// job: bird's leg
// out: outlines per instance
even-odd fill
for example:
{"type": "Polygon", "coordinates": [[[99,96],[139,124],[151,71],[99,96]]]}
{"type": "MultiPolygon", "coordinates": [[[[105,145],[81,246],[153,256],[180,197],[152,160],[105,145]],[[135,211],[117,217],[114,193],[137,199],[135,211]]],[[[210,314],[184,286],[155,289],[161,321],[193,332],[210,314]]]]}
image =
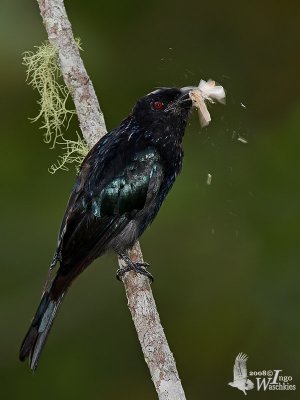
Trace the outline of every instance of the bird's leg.
{"type": "Polygon", "coordinates": [[[119,257],[124,261],[126,265],[123,267],[118,269],[117,272],[116,276],[118,280],[122,281],[125,273],[132,270],[148,277],[151,283],[155,280],[154,279],[152,275],[146,270],[149,266],[149,264],[145,262],[141,263],[136,263],[131,260],[126,253],[118,253],[119,257]]]}

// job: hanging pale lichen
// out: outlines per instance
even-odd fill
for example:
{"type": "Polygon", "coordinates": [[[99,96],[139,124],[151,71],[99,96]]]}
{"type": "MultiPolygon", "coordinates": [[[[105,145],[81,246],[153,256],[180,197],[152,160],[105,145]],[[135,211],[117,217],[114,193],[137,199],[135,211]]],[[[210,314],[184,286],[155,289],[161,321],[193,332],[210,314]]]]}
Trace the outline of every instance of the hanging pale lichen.
{"type": "Polygon", "coordinates": [[[59,156],[59,160],[56,163],[52,164],[48,171],[53,174],[58,170],[62,170],[69,171],[68,165],[74,163],[76,164],[76,169],[78,173],[81,164],[88,152],[88,148],[85,140],[81,139],[79,134],[76,141],[63,139],[63,141],[58,143],[60,145],[64,145],[63,150],[64,148],[65,152],[62,156],[59,156]]]}
{"type": "Polygon", "coordinates": [[[23,63],[27,69],[27,80],[28,84],[38,91],[40,97],[38,101],[39,109],[38,115],[32,119],[33,123],[42,120],[41,129],[45,130],[44,137],[45,142],[51,144],[53,148],[58,137],[62,135],[62,128],[68,125],[72,116],[76,110],[68,110],[66,104],[69,94],[67,87],[58,82],[60,75],[60,69],[57,62],[57,49],[48,42],[44,42],[41,46],[36,46],[36,52],[25,52],[23,59],[23,63]]]}
{"type": "MultiPolygon", "coordinates": [[[[88,150],[85,141],[78,136],[78,141],[69,140],[65,138],[64,131],[68,128],[71,118],[77,112],[73,109],[67,109],[67,101],[70,93],[68,89],[64,84],[60,83],[61,77],[60,69],[58,63],[58,56],[56,48],[47,41],[40,46],[36,46],[34,51],[25,52],[23,58],[23,63],[26,67],[27,71],[27,75],[26,82],[39,92],[39,99],[37,102],[39,106],[39,112],[36,117],[31,118],[32,122],[42,121],[41,127],[44,131],[44,141],[50,145],[52,149],[57,145],[64,146],[65,153],[59,157],[59,160],[50,167],[49,171],[53,173],[60,169],[67,170],[67,164],[76,163],[77,165],[81,162],[88,150]]],[[[80,50],[80,39],[75,40],[80,50]]]]}

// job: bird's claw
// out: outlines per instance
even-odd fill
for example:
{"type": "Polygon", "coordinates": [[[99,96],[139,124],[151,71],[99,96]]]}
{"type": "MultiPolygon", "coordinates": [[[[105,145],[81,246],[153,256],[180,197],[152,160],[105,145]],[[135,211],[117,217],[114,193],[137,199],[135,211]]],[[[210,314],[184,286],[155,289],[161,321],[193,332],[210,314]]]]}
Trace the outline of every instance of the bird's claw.
{"type": "Polygon", "coordinates": [[[145,262],[139,263],[135,263],[131,262],[129,265],[129,263],[124,267],[118,269],[116,275],[116,276],[119,281],[123,281],[123,278],[126,272],[128,272],[132,270],[136,272],[137,273],[147,276],[150,281],[150,283],[153,283],[154,279],[152,275],[145,269],[149,267],[149,264],[145,262]]]}
{"type": "Polygon", "coordinates": [[[150,264],[146,262],[140,262],[136,263],[133,263],[135,267],[147,269],[149,266],[150,268],[150,264]]]}

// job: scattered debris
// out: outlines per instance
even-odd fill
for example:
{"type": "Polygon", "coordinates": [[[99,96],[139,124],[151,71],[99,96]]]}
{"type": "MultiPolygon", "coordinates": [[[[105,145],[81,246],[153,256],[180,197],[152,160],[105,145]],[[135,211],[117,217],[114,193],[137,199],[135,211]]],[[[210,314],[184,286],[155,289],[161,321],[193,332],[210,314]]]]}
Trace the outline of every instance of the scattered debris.
{"type": "Polygon", "coordinates": [[[208,172],[206,183],[208,184],[206,185],[211,185],[212,179],[212,175],[209,173],[208,172]]]}
{"type": "Polygon", "coordinates": [[[244,138],[240,136],[236,139],[242,143],[247,144],[248,143],[247,139],[244,138]]]}

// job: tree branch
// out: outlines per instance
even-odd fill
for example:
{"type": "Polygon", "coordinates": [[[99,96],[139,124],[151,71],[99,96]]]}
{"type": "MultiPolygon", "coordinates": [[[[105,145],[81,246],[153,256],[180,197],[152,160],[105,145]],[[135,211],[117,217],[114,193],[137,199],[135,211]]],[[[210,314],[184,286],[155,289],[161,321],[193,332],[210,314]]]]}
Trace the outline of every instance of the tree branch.
{"type": "MultiPolygon", "coordinates": [[[[72,29],[66,13],[63,0],[37,0],[50,43],[57,49],[61,71],[66,85],[69,89],[74,102],[83,136],[90,149],[106,132],[105,122],[91,81],[86,71],[73,35],[72,29]]],[[[128,304],[143,352],[147,364],[158,395],[159,400],[185,400],[185,395],[178,374],[174,358],[171,352],[164,333],[148,279],[130,270],[123,278],[128,304]]],[[[133,262],[144,262],[138,241],[128,253],[133,262]]],[[[122,263],[119,259],[119,263],[122,268],[122,263]]]]}

